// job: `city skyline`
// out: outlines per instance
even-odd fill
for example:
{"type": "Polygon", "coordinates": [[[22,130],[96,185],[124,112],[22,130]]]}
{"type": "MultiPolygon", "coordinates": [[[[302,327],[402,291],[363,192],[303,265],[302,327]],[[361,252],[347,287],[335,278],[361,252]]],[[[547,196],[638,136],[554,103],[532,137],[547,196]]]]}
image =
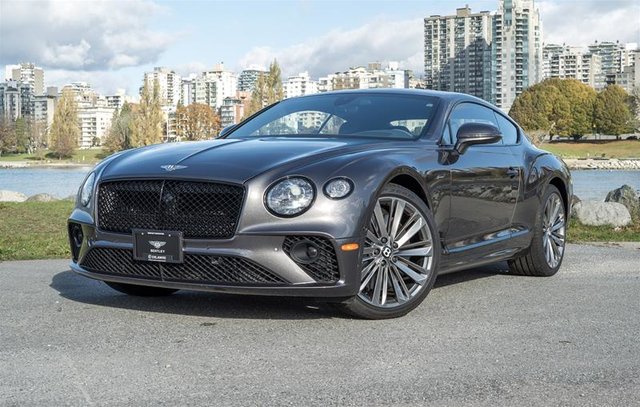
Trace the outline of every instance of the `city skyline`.
{"type": "MultiPolygon", "coordinates": [[[[2,1],[0,17],[0,66],[30,61],[47,71],[46,84],[60,86],[73,81],[87,81],[101,93],[110,94],[121,88],[131,95],[136,95],[143,75],[157,66],[167,66],[182,75],[210,70],[217,63],[224,62],[228,69],[236,71],[253,66],[265,67],[273,58],[278,58],[285,77],[307,71],[315,78],[372,61],[399,61],[404,68],[413,70],[417,76],[423,76],[423,19],[434,14],[448,15],[466,4],[475,12],[486,10],[495,13],[498,0],[485,1],[385,2],[352,2],[287,1],[283,2],[156,2],[143,0],[124,3],[93,2],[90,11],[73,2],[38,2],[41,7],[34,7],[34,1],[20,2],[2,1]],[[252,13],[246,13],[247,6],[252,8],[252,13]],[[41,25],[51,26],[44,30],[41,25]]],[[[634,22],[640,18],[640,4],[633,1],[555,1],[536,1],[544,26],[544,42],[585,46],[594,41],[640,42],[640,30],[634,22]],[[588,24],[589,30],[580,30],[579,26],[588,24]],[[616,34],[609,31],[612,26],[616,27],[616,34]]]]}

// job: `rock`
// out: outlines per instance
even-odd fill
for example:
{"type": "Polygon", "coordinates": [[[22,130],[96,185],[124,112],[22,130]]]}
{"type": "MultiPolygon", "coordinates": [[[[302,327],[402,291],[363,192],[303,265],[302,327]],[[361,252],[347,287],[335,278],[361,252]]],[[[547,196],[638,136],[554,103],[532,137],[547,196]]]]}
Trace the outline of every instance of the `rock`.
{"type": "Polygon", "coordinates": [[[63,198],[63,200],[68,201],[75,201],[76,199],[76,195],[74,194],[72,195],[70,195],[65,198],[63,198]]]}
{"type": "Polygon", "coordinates": [[[573,213],[582,224],[592,226],[600,226],[607,225],[615,227],[626,226],[632,222],[630,213],[624,205],[614,202],[586,201],[581,201],[574,206],[573,213]]]}
{"type": "Polygon", "coordinates": [[[26,199],[27,202],[46,202],[57,201],[58,199],[51,195],[44,193],[39,193],[41,194],[37,194],[33,195],[26,199]]]}
{"type": "Polygon", "coordinates": [[[581,202],[581,200],[578,196],[574,195],[572,195],[571,203],[571,207],[574,207],[577,203],[581,202]]]}
{"type": "Polygon", "coordinates": [[[23,202],[27,200],[27,196],[21,193],[12,191],[4,190],[0,190],[0,202],[23,202]]]}
{"type": "Polygon", "coordinates": [[[621,187],[613,190],[608,193],[605,202],[616,202],[622,204],[629,210],[630,214],[634,217],[640,216],[640,202],[638,196],[636,192],[633,188],[628,185],[624,185],[621,187]]]}

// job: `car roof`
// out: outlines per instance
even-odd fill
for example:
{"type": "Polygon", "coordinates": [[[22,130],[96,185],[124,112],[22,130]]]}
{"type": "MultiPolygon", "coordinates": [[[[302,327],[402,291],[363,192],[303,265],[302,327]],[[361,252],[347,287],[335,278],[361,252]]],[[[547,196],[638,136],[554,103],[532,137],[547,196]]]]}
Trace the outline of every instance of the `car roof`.
{"type": "Polygon", "coordinates": [[[426,96],[437,97],[451,104],[461,101],[470,101],[482,104],[491,108],[497,111],[498,108],[484,100],[468,94],[453,92],[420,89],[408,88],[377,88],[373,89],[349,89],[317,93],[309,95],[301,96],[298,98],[303,98],[323,95],[346,94],[378,94],[401,95],[407,95],[426,96]]]}

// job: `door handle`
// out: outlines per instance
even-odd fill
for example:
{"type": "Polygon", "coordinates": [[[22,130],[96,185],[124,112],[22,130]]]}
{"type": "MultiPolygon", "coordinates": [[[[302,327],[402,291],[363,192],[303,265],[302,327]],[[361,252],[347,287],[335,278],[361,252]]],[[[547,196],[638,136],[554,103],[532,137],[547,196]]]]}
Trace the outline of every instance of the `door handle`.
{"type": "Polygon", "coordinates": [[[513,167],[509,167],[509,168],[507,171],[507,175],[511,178],[513,178],[519,175],[519,169],[513,167]]]}

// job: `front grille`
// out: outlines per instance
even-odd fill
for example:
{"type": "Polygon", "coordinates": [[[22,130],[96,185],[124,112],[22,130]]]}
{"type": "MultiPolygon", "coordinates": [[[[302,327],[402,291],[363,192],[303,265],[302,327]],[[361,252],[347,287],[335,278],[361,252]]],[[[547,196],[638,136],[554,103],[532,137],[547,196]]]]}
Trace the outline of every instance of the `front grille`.
{"type": "Polygon", "coordinates": [[[212,284],[237,284],[242,285],[263,284],[270,285],[287,283],[288,282],[264,267],[248,259],[228,256],[218,256],[194,254],[184,254],[184,263],[158,263],[133,260],[132,251],[127,249],[99,248],[92,248],[82,261],[81,266],[91,272],[98,273],[165,281],[212,284]]]}
{"type": "Polygon", "coordinates": [[[232,237],[236,230],[244,196],[244,190],[241,186],[204,182],[162,180],[107,181],[100,184],[98,195],[98,226],[101,230],[119,233],[131,233],[133,229],[144,229],[182,231],[185,238],[198,238],[223,239],[232,237]]]}
{"type": "Polygon", "coordinates": [[[283,245],[283,249],[302,269],[319,283],[334,283],[338,281],[340,277],[337,256],[333,245],[329,239],[317,236],[287,236],[284,241],[283,245]],[[301,262],[296,260],[291,254],[291,250],[294,245],[300,242],[312,242],[318,249],[318,256],[313,262],[301,262]]]}

